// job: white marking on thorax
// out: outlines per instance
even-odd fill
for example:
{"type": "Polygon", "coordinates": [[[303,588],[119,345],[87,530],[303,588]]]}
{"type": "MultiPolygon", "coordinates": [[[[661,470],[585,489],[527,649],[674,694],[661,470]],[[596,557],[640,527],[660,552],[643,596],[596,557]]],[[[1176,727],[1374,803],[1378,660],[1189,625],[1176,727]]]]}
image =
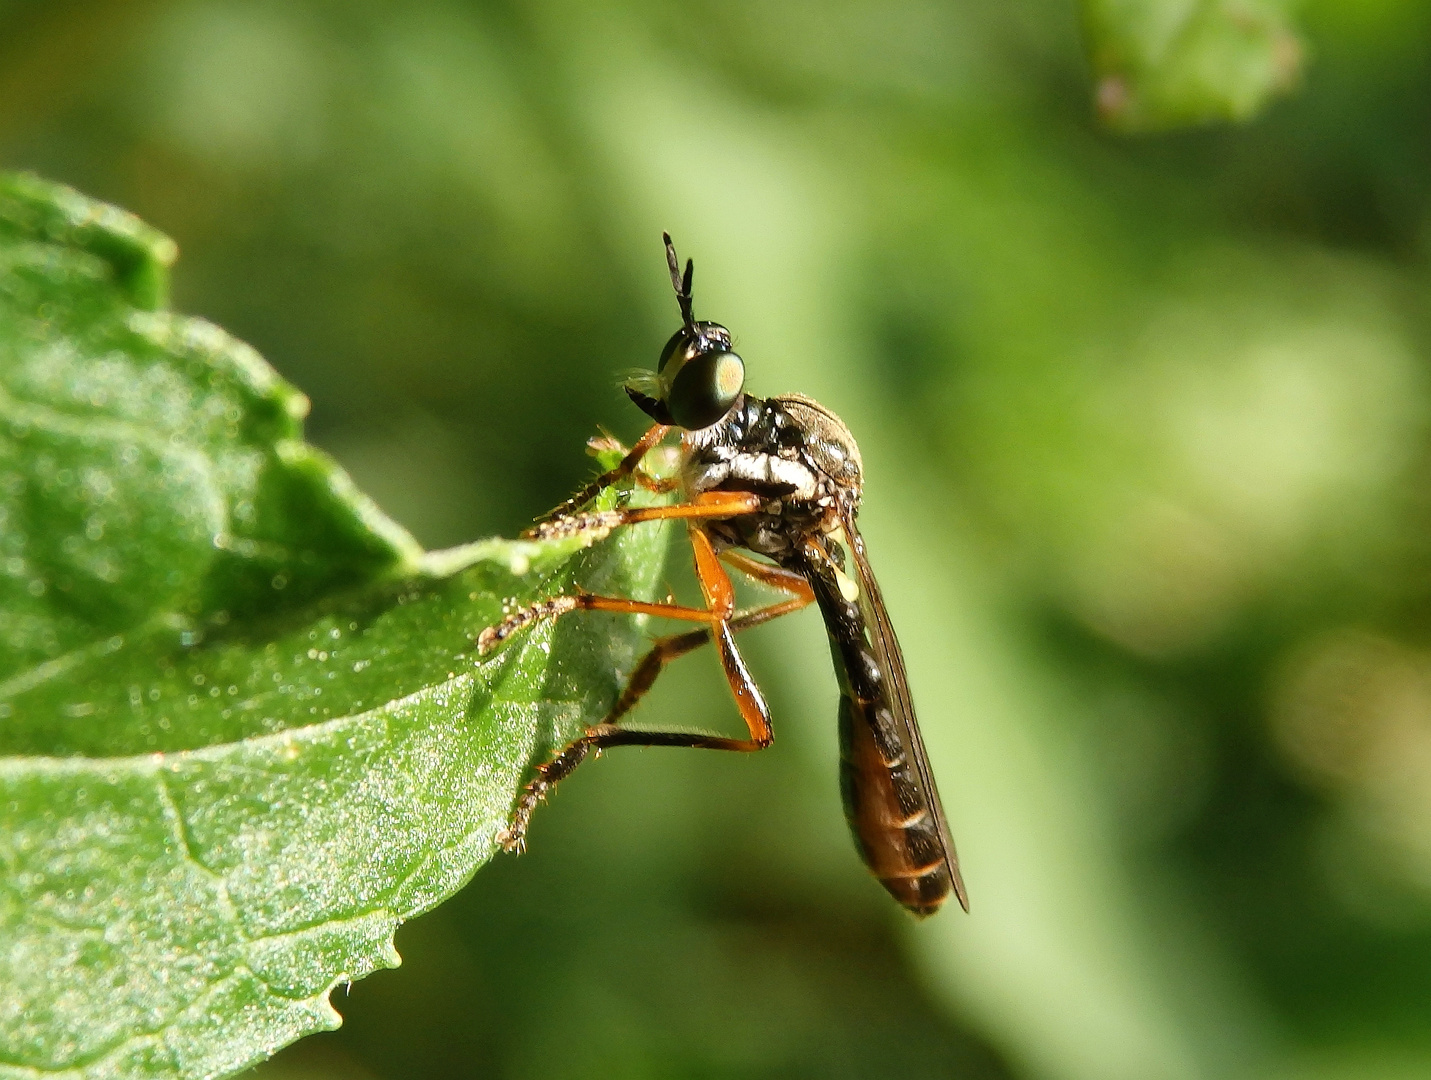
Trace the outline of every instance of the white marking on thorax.
{"type": "Polygon", "coordinates": [[[799,500],[809,500],[815,497],[817,489],[817,479],[814,473],[802,463],[762,453],[758,454],[741,453],[734,455],[729,464],[729,477],[748,482],[779,485],[792,488],[790,497],[799,500]]]}
{"type": "Polygon", "coordinates": [[[714,489],[729,480],[756,485],[774,485],[791,489],[783,498],[798,501],[813,501],[819,494],[818,476],[803,463],[763,453],[718,453],[722,448],[714,448],[721,460],[706,460],[692,466],[687,473],[686,484],[692,494],[714,489]]]}
{"type": "Polygon", "coordinates": [[[711,461],[688,467],[685,477],[686,488],[692,495],[718,488],[728,476],[730,471],[729,464],[724,461],[711,461]]]}

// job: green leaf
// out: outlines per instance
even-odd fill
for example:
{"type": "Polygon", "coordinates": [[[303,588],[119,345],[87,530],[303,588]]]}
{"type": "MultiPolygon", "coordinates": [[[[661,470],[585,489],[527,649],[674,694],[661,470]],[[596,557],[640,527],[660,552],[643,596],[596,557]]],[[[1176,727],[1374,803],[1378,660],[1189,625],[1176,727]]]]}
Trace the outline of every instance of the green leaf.
{"type": "Polygon", "coordinates": [[[156,311],[174,246],[128,215],[28,177],[0,180],[0,885],[0,1076],[210,1077],[236,1071],[306,1033],[336,1026],[331,987],[395,963],[393,929],[458,889],[496,849],[495,839],[530,768],[607,711],[641,641],[634,621],[598,615],[539,625],[480,663],[472,641],[504,608],[575,587],[650,596],[660,575],[665,536],[659,527],[630,530],[588,548],[592,536],[543,543],[494,540],[427,556],[300,437],[304,401],[251,350],[206,323],[156,311]]]}
{"type": "Polygon", "coordinates": [[[1106,125],[1127,132],[1160,130],[1225,121],[1244,122],[1256,116],[1272,99],[1297,85],[1306,50],[1290,22],[1287,0],[1083,0],[1083,15],[1090,59],[1096,79],[1096,106],[1106,125]]]}

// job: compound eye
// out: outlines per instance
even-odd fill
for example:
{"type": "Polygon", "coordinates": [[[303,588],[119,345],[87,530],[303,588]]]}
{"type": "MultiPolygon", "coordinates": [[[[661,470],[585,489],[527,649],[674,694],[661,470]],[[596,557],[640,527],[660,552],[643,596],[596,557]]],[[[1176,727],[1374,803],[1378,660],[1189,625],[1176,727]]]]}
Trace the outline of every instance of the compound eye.
{"type": "Polygon", "coordinates": [[[691,358],[679,367],[671,381],[666,397],[667,407],[676,424],[688,430],[697,430],[710,426],[725,416],[740,396],[744,381],[744,367],[742,359],[734,352],[727,350],[714,350],[691,358]]]}

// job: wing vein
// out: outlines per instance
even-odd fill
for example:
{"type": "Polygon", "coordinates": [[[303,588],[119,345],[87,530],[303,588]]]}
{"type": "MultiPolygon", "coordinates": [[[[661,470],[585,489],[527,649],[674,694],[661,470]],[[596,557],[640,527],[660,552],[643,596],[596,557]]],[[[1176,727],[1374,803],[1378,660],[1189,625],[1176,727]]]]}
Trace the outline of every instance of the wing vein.
{"type": "Polygon", "coordinates": [[[873,629],[873,644],[878,664],[889,680],[891,705],[898,720],[905,745],[913,755],[915,766],[934,814],[940,839],[957,898],[966,912],[970,909],[967,894],[960,871],[957,855],[914,710],[906,674],[902,651],[887,613],[882,594],[869,564],[862,539],[848,515],[841,523],[850,542],[851,554],[859,575],[859,601],[867,622],[873,629]]]}

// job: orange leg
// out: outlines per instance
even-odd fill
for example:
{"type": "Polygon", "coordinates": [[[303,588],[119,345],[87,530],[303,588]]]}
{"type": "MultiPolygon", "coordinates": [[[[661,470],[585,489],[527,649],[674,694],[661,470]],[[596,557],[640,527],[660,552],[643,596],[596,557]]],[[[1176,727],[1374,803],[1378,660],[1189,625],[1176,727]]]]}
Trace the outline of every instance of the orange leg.
{"type": "Polygon", "coordinates": [[[523,535],[540,540],[562,538],[593,530],[608,530],[645,521],[680,519],[693,520],[734,517],[758,511],[764,501],[754,493],[713,491],[700,494],[689,502],[670,505],[575,513],[538,523],[523,535]]]}
{"type": "Polygon", "coordinates": [[[651,603],[581,593],[549,598],[508,614],[500,623],[483,629],[477,639],[479,655],[485,655],[514,632],[540,619],[556,617],[578,609],[650,615],[688,621],[708,622],[729,618],[734,609],[734,592],[705,533],[695,523],[702,519],[731,517],[757,510],[762,503],[757,495],[740,492],[710,492],[701,494],[689,503],[573,515],[538,526],[528,534],[546,540],[594,528],[612,529],[621,525],[661,519],[685,519],[692,523],[691,534],[702,591],[707,591],[709,581],[719,592],[720,602],[713,606],[708,592],[706,610],[679,605],[651,603]]]}
{"type": "MultiPolygon", "coordinates": [[[[645,471],[639,464],[628,467],[628,462],[624,459],[616,468],[603,474],[585,487],[582,492],[535,520],[540,521],[548,520],[566,508],[570,512],[595,496],[602,487],[618,481],[627,474],[642,488],[657,493],[668,493],[679,488],[679,480],[675,478],[657,478],[645,471]]],[[[619,451],[626,459],[632,453],[614,437],[604,433],[587,441],[588,453],[598,454],[604,451],[619,451]]]]}
{"type": "Polygon", "coordinates": [[[639,482],[653,490],[668,491],[674,488],[674,482],[652,480],[639,470],[640,463],[648,452],[661,442],[669,430],[667,426],[658,424],[652,426],[614,468],[596,478],[570,498],[537,519],[537,527],[558,518],[569,517],[607,487],[628,476],[636,475],[639,482]]]}
{"type": "Polygon", "coordinates": [[[558,781],[566,777],[592,752],[620,745],[667,746],[744,751],[764,749],[774,740],[768,708],[735,645],[733,634],[803,608],[814,600],[813,593],[800,575],[733,553],[716,554],[707,533],[696,525],[690,530],[698,577],[708,608],[704,610],[667,605],[649,605],[609,598],[589,598],[603,602],[579,605],[602,610],[622,610],[656,614],[652,609],[663,607],[665,616],[710,622],[711,626],[660,639],[639,663],[608,716],[544,764],[520,796],[509,823],[497,838],[506,850],[521,850],[532,811],[558,781]],[[713,640],[717,643],[722,666],[750,736],[744,739],[693,732],[663,732],[622,728],[616,723],[646,695],[667,663],[713,640]],[[720,564],[721,558],[758,580],[793,594],[791,598],[735,617],[735,594],[728,575],[720,564]]]}
{"type": "Polygon", "coordinates": [[[750,557],[739,551],[729,549],[720,553],[720,558],[732,567],[749,577],[768,586],[803,598],[802,606],[814,602],[814,593],[803,576],[795,572],[750,557]]]}
{"type": "Polygon", "coordinates": [[[579,593],[552,597],[510,613],[499,623],[483,629],[477,638],[478,654],[484,656],[514,633],[534,622],[549,618],[555,618],[575,610],[597,610],[625,614],[647,615],[683,621],[712,622],[714,618],[709,610],[673,604],[640,602],[622,598],[579,593]]]}
{"type": "MultiPolygon", "coordinates": [[[[713,639],[711,629],[704,628],[657,639],[650,650],[635,667],[615,706],[603,721],[603,725],[614,725],[635,707],[653,685],[665,666],[674,660],[707,644],[713,639]]],[[[802,596],[797,596],[743,614],[731,620],[728,626],[734,634],[804,608],[813,601],[802,596]]]]}

